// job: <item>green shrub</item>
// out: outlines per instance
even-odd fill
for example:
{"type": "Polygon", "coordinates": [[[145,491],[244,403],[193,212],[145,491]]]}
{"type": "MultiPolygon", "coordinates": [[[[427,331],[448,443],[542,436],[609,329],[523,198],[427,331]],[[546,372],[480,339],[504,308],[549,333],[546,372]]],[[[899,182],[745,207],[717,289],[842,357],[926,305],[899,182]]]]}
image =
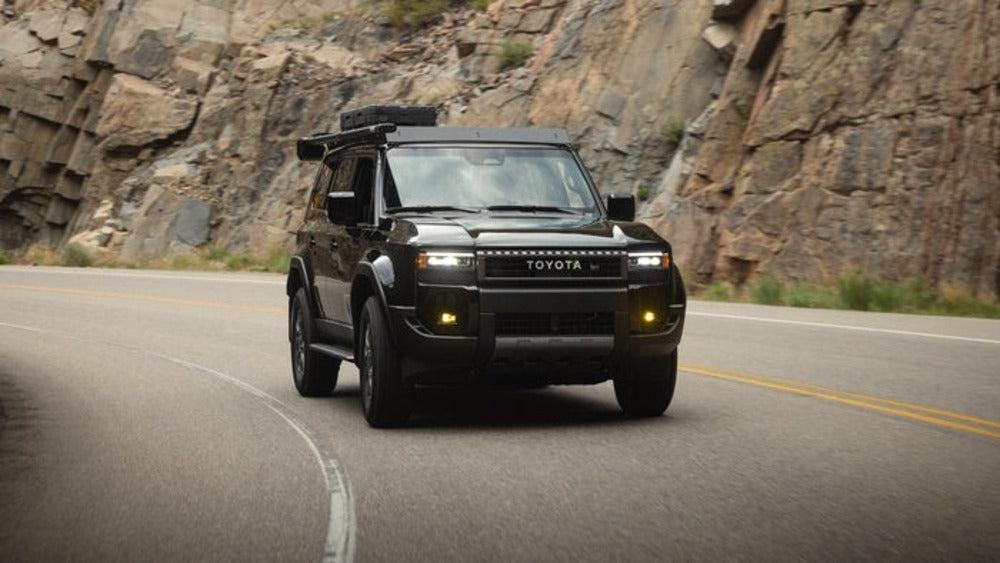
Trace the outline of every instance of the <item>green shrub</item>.
{"type": "Polygon", "coordinates": [[[171,265],[172,269],[185,270],[193,269],[195,265],[195,260],[192,256],[184,254],[179,254],[173,257],[171,265]]]}
{"type": "Polygon", "coordinates": [[[683,138],[686,126],[684,119],[675,115],[670,115],[663,127],[664,134],[669,142],[678,146],[683,138]]]}
{"type": "Polygon", "coordinates": [[[267,270],[278,273],[287,274],[289,270],[292,254],[287,250],[278,248],[271,251],[267,258],[267,270]]]}
{"type": "Polygon", "coordinates": [[[842,307],[839,296],[836,291],[828,288],[812,284],[795,284],[790,290],[788,296],[788,304],[793,307],[814,308],[822,308],[833,309],[842,307]]]}
{"type": "Polygon", "coordinates": [[[637,190],[636,196],[639,201],[644,202],[648,200],[650,196],[651,191],[649,187],[644,186],[640,186],[637,190]]]}
{"type": "Polygon", "coordinates": [[[205,252],[205,259],[212,261],[225,261],[229,256],[228,252],[224,248],[214,245],[209,247],[205,252]]]}
{"type": "Polygon", "coordinates": [[[91,265],[92,259],[87,249],[80,245],[75,243],[69,243],[64,249],[61,258],[61,263],[63,266],[80,267],[87,267],[91,265]]]}
{"type": "Polygon", "coordinates": [[[904,293],[901,287],[890,282],[882,282],[876,281],[874,285],[874,290],[870,306],[872,311],[892,312],[901,310],[904,303],[904,293]]]}
{"type": "Polygon", "coordinates": [[[733,298],[733,285],[726,281],[722,281],[714,283],[704,290],[701,295],[701,299],[712,301],[731,301],[733,298]]]}
{"type": "Polygon", "coordinates": [[[450,0],[392,0],[384,7],[384,15],[388,18],[390,25],[398,29],[417,29],[425,26],[437,20],[450,6],[450,0]]]}
{"type": "Polygon", "coordinates": [[[256,261],[250,255],[234,255],[228,257],[225,261],[227,270],[234,271],[239,271],[253,269],[257,267],[256,261]]]}
{"type": "Polygon", "coordinates": [[[839,297],[844,306],[850,309],[866,311],[870,310],[875,299],[876,284],[875,280],[869,277],[853,273],[842,275],[839,281],[839,297]]]}
{"type": "Polygon", "coordinates": [[[903,295],[903,310],[924,311],[930,310],[937,300],[937,297],[926,281],[918,278],[912,278],[903,283],[902,287],[903,295]]]}
{"type": "Polygon", "coordinates": [[[526,41],[514,40],[506,40],[501,44],[498,56],[501,62],[502,68],[516,68],[524,65],[527,60],[532,54],[533,49],[531,43],[526,41]]]}
{"type": "Polygon", "coordinates": [[[0,265],[6,265],[11,263],[12,259],[9,253],[4,249],[0,249],[0,265]]]}
{"type": "Polygon", "coordinates": [[[926,308],[927,302],[924,294],[919,285],[913,285],[913,290],[908,293],[904,286],[885,281],[880,281],[865,275],[851,273],[841,277],[839,284],[839,297],[845,307],[856,310],[889,312],[898,311],[906,309],[915,310],[926,308]]]}
{"type": "Polygon", "coordinates": [[[472,7],[478,11],[485,11],[488,7],[492,0],[472,0],[469,2],[472,6],[472,7]]]}
{"type": "Polygon", "coordinates": [[[769,275],[765,275],[752,284],[750,290],[750,297],[752,302],[760,304],[771,305],[778,305],[783,303],[783,298],[784,288],[780,281],[769,275]]]}
{"type": "Polygon", "coordinates": [[[97,5],[99,0],[73,0],[72,6],[81,8],[83,10],[87,13],[92,15],[96,11],[97,5]]]}
{"type": "Polygon", "coordinates": [[[941,295],[930,308],[933,313],[957,316],[969,316],[991,318],[1000,318],[1000,305],[976,298],[963,288],[947,286],[942,289],[941,295]]]}

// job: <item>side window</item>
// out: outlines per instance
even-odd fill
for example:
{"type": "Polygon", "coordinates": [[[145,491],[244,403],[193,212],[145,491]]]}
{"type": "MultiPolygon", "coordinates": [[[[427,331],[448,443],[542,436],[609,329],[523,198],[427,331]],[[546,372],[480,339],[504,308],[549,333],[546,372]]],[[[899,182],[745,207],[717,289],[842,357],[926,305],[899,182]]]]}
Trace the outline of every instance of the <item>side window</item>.
{"type": "Polygon", "coordinates": [[[326,197],[330,187],[331,180],[340,161],[330,159],[323,163],[320,167],[314,182],[314,185],[310,195],[308,209],[307,207],[305,220],[313,220],[322,216],[326,197]]]}
{"type": "Polygon", "coordinates": [[[368,156],[363,156],[356,159],[352,185],[352,190],[354,191],[358,214],[357,219],[360,224],[370,224],[374,222],[373,190],[375,173],[375,163],[374,159],[368,156]]]}
{"type": "Polygon", "coordinates": [[[330,191],[339,192],[350,191],[352,188],[352,182],[354,169],[355,159],[347,156],[338,166],[333,178],[330,191]]]}

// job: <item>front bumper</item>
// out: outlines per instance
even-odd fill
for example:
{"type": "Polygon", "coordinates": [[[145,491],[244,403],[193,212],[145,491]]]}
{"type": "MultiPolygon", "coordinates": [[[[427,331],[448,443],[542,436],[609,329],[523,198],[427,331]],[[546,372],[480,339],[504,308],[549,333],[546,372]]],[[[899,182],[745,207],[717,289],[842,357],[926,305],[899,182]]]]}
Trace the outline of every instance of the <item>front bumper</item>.
{"type": "Polygon", "coordinates": [[[606,380],[630,366],[666,360],[679,344],[684,323],[685,303],[670,303],[665,330],[649,334],[630,333],[630,314],[642,288],[630,287],[542,288],[481,288],[474,292],[475,303],[469,309],[474,316],[473,335],[445,336],[433,333],[421,323],[415,307],[389,306],[389,315],[404,377],[416,383],[435,384],[468,384],[486,380],[501,381],[527,380],[533,383],[594,383],[606,380]],[[611,320],[612,325],[601,334],[506,334],[498,330],[498,319],[521,313],[561,315],[595,313],[611,320]]]}

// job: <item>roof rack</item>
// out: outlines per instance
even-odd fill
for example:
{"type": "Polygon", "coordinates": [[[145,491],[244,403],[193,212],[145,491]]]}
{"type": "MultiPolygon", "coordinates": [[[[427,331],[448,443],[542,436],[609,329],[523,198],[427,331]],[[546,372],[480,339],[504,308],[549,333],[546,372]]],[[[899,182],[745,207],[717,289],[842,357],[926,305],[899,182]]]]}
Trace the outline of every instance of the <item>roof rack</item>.
{"type": "Polygon", "coordinates": [[[320,160],[327,151],[337,146],[344,146],[372,140],[378,140],[380,135],[395,131],[398,126],[417,126],[432,127],[436,125],[436,106],[371,105],[356,109],[345,111],[340,114],[340,124],[342,131],[338,133],[323,133],[300,139],[297,143],[297,155],[300,160],[309,161],[320,160]]]}
{"type": "Polygon", "coordinates": [[[371,140],[379,140],[387,133],[395,131],[397,126],[391,123],[383,123],[336,133],[322,133],[299,139],[296,146],[298,159],[305,161],[316,161],[322,159],[327,151],[338,146],[345,146],[371,140]]]}

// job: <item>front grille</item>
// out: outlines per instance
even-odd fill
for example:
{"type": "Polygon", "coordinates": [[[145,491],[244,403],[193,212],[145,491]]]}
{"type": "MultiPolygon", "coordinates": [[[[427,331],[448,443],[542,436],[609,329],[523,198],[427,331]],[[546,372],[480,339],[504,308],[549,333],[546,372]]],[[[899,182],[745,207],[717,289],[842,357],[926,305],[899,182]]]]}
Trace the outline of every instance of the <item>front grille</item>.
{"type": "Polygon", "coordinates": [[[600,312],[598,313],[498,313],[495,318],[495,335],[500,336],[539,336],[562,335],[566,336],[579,335],[614,335],[614,315],[610,312],[600,312]]]}
{"type": "Polygon", "coordinates": [[[622,251],[601,250],[499,250],[483,252],[485,269],[484,274],[486,278],[622,278],[623,255],[622,251]]]}

